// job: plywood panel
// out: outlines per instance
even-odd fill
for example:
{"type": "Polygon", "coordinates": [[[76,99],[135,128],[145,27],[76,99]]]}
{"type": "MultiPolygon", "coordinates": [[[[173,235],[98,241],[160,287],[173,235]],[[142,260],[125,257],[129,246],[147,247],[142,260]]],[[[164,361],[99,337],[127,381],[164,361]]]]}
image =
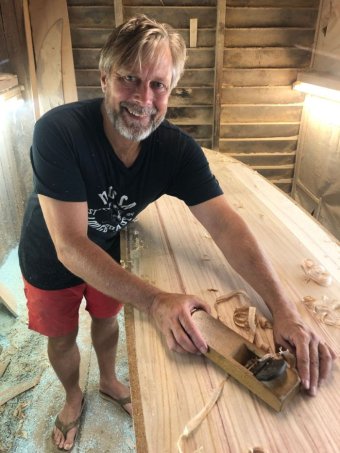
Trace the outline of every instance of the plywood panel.
{"type": "Polygon", "coordinates": [[[300,49],[292,47],[280,48],[281,47],[265,48],[255,48],[226,48],[224,52],[224,67],[243,68],[293,68],[304,68],[310,65],[310,52],[300,49]]]}
{"type": "MultiPolygon", "coordinates": [[[[209,157],[212,168],[228,196],[230,202],[250,226],[270,257],[285,286],[287,293],[295,302],[303,318],[339,352],[340,330],[326,326],[315,319],[300,301],[306,293],[316,297],[326,291],[331,299],[340,291],[340,258],[337,244],[308,216],[286,197],[257,174],[241,164],[217,154],[209,157]],[[335,282],[331,288],[323,288],[305,283],[300,271],[300,262],[307,255],[325,265],[334,274],[335,282]]],[[[232,453],[252,450],[256,447],[272,453],[282,453],[282,444],[287,452],[319,450],[325,453],[335,453],[340,442],[340,418],[339,411],[340,397],[337,387],[340,371],[337,366],[333,379],[322,386],[316,399],[300,393],[280,415],[272,411],[231,379],[226,382],[222,396],[205,421],[185,442],[184,451],[199,451],[232,453]]],[[[184,355],[168,352],[164,341],[158,333],[152,320],[146,315],[134,310],[127,313],[128,344],[132,379],[132,390],[138,453],[175,452],[177,440],[187,421],[200,410],[223,378],[223,373],[200,357],[184,355]]],[[[171,198],[164,197],[141,214],[130,230],[132,240],[125,256],[132,272],[168,291],[178,291],[196,294],[212,305],[218,295],[227,293],[230,289],[242,287],[250,292],[253,304],[263,307],[261,300],[230,268],[212,241],[191,215],[183,203],[171,198]],[[211,292],[208,288],[215,288],[218,292],[211,292]]],[[[283,179],[282,184],[289,184],[289,179],[283,179]]]]}
{"type": "Polygon", "coordinates": [[[287,47],[297,45],[311,46],[313,43],[315,33],[315,29],[305,29],[299,28],[287,27],[285,28],[230,28],[225,30],[225,37],[224,42],[226,47],[262,47],[260,46],[269,47],[287,47]]]}
{"type": "Polygon", "coordinates": [[[184,88],[176,87],[172,92],[169,101],[169,106],[179,106],[202,105],[209,105],[213,104],[213,95],[214,93],[213,88],[184,88]]]}
{"type": "Polygon", "coordinates": [[[313,28],[316,22],[318,11],[317,7],[308,9],[304,8],[298,9],[300,8],[294,6],[290,8],[280,8],[276,7],[272,8],[250,7],[227,7],[226,16],[226,25],[231,28],[235,27],[239,28],[250,27],[292,27],[313,28]]]}

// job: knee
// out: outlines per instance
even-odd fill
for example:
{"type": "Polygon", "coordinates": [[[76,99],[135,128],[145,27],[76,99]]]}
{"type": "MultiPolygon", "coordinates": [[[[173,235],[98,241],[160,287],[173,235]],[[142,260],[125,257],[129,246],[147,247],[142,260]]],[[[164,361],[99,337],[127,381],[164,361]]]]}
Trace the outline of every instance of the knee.
{"type": "Polygon", "coordinates": [[[76,331],[65,336],[55,337],[49,337],[48,340],[48,349],[57,353],[63,353],[72,349],[76,343],[76,339],[78,331],[76,331]]]}
{"type": "Polygon", "coordinates": [[[113,316],[109,318],[97,318],[93,316],[92,317],[92,326],[95,328],[117,328],[118,326],[117,317],[115,316],[113,316]]]}

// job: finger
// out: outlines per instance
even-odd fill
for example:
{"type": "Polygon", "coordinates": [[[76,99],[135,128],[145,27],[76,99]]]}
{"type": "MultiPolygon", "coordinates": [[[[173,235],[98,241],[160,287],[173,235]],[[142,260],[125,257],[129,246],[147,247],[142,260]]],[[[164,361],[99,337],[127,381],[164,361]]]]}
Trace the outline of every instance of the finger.
{"type": "Polygon", "coordinates": [[[309,343],[305,340],[303,341],[296,342],[296,349],[297,367],[298,373],[301,379],[302,384],[305,389],[309,390],[310,386],[310,373],[309,350],[309,343]]]}
{"type": "Polygon", "coordinates": [[[187,351],[186,351],[178,344],[173,335],[172,332],[168,332],[170,333],[166,335],[166,340],[169,350],[182,354],[187,353],[187,351]]]}
{"type": "Polygon", "coordinates": [[[183,328],[187,334],[197,350],[203,354],[207,352],[208,346],[205,340],[200,331],[192,319],[191,315],[187,316],[183,316],[180,319],[181,324],[183,328]]]}
{"type": "Polygon", "coordinates": [[[319,346],[319,359],[320,363],[319,372],[319,384],[328,377],[331,371],[332,367],[333,360],[335,355],[331,348],[329,348],[327,344],[320,343],[319,346]]]}
{"type": "Polygon", "coordinates": [[[313,396],[315,396],[317,392],[317,387],[319,379],[319,349],[318,347],[319,343],[315,341],[310,342],[309,350],[309,354],[310,376],[310,385],[309,394],[313,396]]]}
{"type": "Polygon", "coordinates": [[[189,336],[181,322],[178,319],[177,325],[173,326],[172,331],[172,333],[177,344],[178,344],[187,352],[195,354],[199,352],[195,345],[189,336]]]}
{"type": "Polygon", "coordinates": [[[211,309],[210,305],[207,304],[203,302],[199,301],[196,300],[191,310],[191,314],[196,309],[201,309],[205,311],[209,314],[211,313],[211,309]]]}

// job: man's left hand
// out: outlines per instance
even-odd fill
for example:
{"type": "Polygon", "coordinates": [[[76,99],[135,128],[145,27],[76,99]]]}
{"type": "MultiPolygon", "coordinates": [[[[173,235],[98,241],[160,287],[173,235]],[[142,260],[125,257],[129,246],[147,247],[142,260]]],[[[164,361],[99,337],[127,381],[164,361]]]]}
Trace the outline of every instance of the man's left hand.
{"type": "Polygon", "coordinates": [[[319,385],[330,375],[333,362],[336,357],[335,352],[317,335],[310,328],[302,319],[298,314],[289,314],[287,315],[279,315],[274,318],[273,331],[274,329],[274,339],[277,345],[281,346],[287,349],[295,355],[297,360],[297,369],[303,385],[310,395],[315,396],[319,385]]]}

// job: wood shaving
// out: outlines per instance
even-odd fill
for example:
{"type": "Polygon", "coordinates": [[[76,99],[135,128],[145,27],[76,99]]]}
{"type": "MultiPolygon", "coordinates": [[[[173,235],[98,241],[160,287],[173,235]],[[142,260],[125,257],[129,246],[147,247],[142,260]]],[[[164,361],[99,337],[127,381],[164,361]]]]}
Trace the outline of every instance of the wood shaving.
{"type": "Polygon", "coordinates": [[[332,278],[330,274],[326,270],[323,266],[317,263],[310,259],[306,259],[302,262],[301,266],[305,274],[305,277],[308,283],[311,280],[322,286],[330,286],[332,283],[332,278]]]}
{"type": "Polygon", "coordinates": [[[307,308],[315,314],[317,319],[324,323],[324,324],[336,327],[340,327],[340,302],[337,300],[330,300],[327,296],[323,296],[321,300],[318,300],[310,296],[306,296],[303,298],[303,302],[307,308]]]}
{"type": "Polygon", "coordinates": [[[225,383],[229,376],[227,375],[227,379],[222,380],[218,387],[214,390],[209,400],[201,410],[185,425],[184,429],[177,442],[177,448],[179,453],[184,453],[183,446],[184,439],[188,438],[192,432],[196,430],[202,422],[207,416],[221,395],[225,383]]]}

